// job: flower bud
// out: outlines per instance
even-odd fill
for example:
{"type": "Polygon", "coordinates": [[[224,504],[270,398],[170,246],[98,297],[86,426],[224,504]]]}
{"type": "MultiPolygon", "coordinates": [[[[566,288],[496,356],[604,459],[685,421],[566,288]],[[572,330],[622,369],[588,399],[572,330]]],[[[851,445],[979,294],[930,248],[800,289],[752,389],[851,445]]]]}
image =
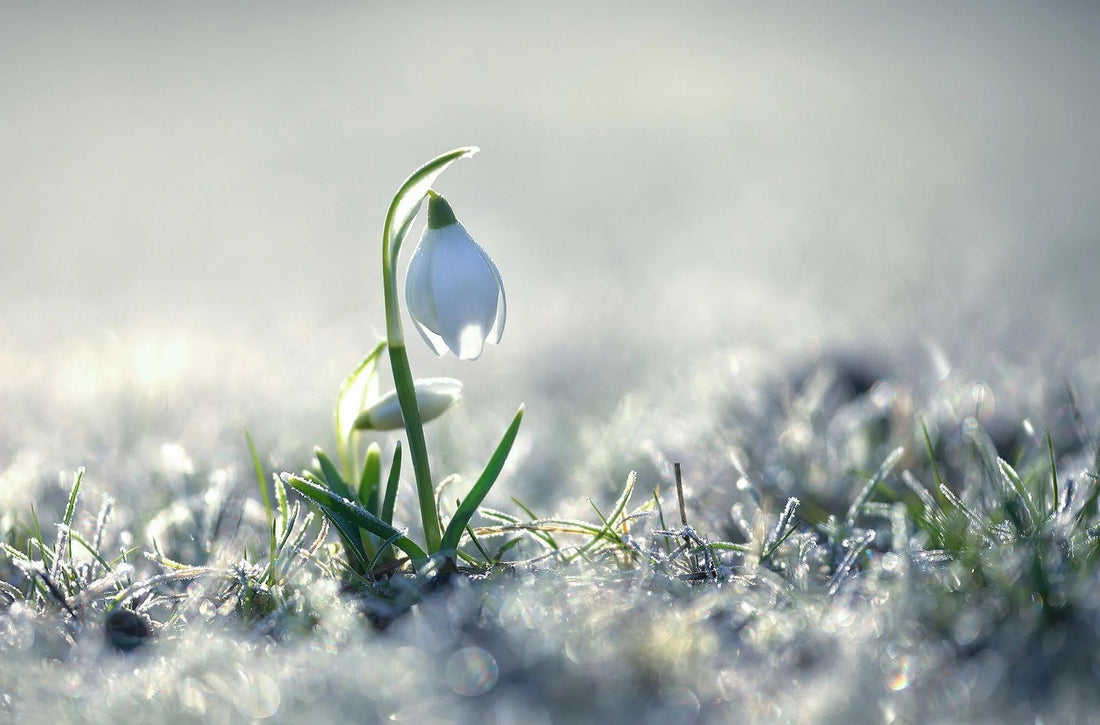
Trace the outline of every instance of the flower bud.
{"type": "MultiPolygon", "coordinates": [[[[440,416],[461,399],[462,382],[451,378],[427,378],[414,380],[414,388],[422,422],[427,422],[440,416]]],[[[354,428],[360,430],[389,431],[404,428],[404,422],[396,391],[391,391],[375,401],[355,419],[354,428]]]]}

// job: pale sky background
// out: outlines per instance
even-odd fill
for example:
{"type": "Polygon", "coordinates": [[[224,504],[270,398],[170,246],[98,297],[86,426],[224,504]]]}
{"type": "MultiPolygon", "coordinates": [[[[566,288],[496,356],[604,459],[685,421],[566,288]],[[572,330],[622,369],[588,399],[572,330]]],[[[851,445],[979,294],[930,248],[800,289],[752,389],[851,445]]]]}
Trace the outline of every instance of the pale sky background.
{"type": "Polygon", "coordinates": [[[19,449],[28,429],[48,438],[131,406],[158,436],[211,440],[246,426],[290,447],[316,441],[340,377],[373,345],[382,326],[378,239],[391,193],[420,162],[459,145],[479,144],[482,154],[451,169],[437,186],[500,267],[510,297],[504,344],[471,365],[413,350],[417,372],[458,376],[468,381],[466,404],[505,421],[518,400],[573,399],[598,417],[632,387],[660,385],[658,371],[692,365],[691,352],[757,343],[804,355],[825,347],[898,352],[935,340],[955,359],[1087,349],[1097,341],[1100,171],[1100,11],[1094,3],[601,3],[567,2],[155,3],[3,3],[0,8],[0,359],[4,453],[19,449]]]}

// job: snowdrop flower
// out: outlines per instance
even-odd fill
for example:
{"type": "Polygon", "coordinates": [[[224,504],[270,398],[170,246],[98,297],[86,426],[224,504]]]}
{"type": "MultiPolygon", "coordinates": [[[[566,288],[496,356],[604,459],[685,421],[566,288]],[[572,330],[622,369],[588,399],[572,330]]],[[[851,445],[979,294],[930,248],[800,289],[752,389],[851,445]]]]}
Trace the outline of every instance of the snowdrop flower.
{"type": "Polygon", "coordinates": [[[506,298],[500,274],[491,258],[472,238],[455,216],[450,206],[443,197],[429,191],[427,225],[409,264],[406,280],[406,298],[410,314],[418,330],[438,356],[449,350],[462,360],[475,360],[481,355],[486,340],[498,345],[502,335],[506,317],[506,298]]]}
{"type": "MultiPolygon", "coordinates": [[[[426,378],[414,380],[414,388],[422,422],[427,422],[440,416],[461,399],[462,382],[449,378],[426,378]]],[[[353,428],[360,430],[390,431],[404,428],[404,422],[396,391],[391,391],[376,400],[356,418],[353,428]]]]}

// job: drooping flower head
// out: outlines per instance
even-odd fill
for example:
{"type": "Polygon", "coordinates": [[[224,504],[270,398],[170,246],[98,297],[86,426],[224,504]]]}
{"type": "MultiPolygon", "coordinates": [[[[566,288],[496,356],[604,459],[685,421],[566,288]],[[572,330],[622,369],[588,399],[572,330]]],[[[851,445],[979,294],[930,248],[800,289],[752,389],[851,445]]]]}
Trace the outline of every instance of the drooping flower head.
{"type": "Polygon", "coordinates": [[[427,224],[410,262],[406,278],[406,299],[410,315],[420,334],[438,356],[449,350],[462,360],[475,360],[481,355],[486,340],[494,344],[500,343],[506,318],[506,298],[501,276],[493,260],[472,238],[456,217],[446,199],[429,191],[427,224]]]}

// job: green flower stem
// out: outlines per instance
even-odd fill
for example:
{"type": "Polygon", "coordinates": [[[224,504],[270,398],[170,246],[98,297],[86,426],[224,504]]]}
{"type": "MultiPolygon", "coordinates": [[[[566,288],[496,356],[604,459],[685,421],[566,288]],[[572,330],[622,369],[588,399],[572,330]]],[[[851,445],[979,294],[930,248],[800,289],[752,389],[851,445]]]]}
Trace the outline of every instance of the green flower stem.
{"type": "Polygon", "coordinates": [[[389,223],[387,223],[383,246],[383,279],[388,349],[395,386],[402,413],[413,466],[425,540],[429,553],[437,552],[441,543],[441,533],[424,433],[411,370],[405,346],[396,286],[396,259],[391,259],[389,239],[389,223]]]}
{"type": "Polygon", "coordinates": [[[441,544],[441,532],[425,439],[411,371],[404,343],[396,344],[391,340],[389,344],[391,367],[404,421],[414,472],[425,540],[429,554],[437,552],[441,544]]]}
{"type": "Polygon", "coordinates": [[[383,230],[382,263],[387,339],[393,377],[402,413],[414,471],[425,539],[429,555],[440,550],[442,537],[423,429],[411,371],[405,347],[397,285],[397,260],[401,245],[425,197],[437,177],[455,161],[472,156],[478,149],[474,147],[463,147],[439,156],[423,165],[402,184],[390,205],[383,230]]]}

